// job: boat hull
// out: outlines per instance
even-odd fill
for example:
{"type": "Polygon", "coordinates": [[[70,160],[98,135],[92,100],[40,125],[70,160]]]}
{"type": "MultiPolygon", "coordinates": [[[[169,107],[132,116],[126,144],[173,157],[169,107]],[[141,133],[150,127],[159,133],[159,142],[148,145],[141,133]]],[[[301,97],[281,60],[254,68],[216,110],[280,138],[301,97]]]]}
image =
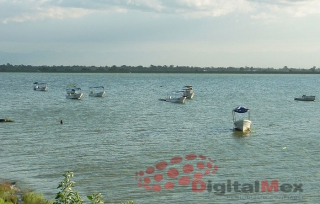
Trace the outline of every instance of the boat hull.
{"type": "Polygon", "coordinates": [[[36,88],[35,86],[34,90],[37,91],[47,91],[48,88],[46,87],[40,87],[36,88]]]}
{"type": "Polygon", "coordinates": [[[74,94],[68,93],[66,97],[66,98],[71,99],[81,99],[81,98],[83,95],[83,93],[78,93],[74,94]]]}
{"type": "Polygon", "coordinates": [[[179,103],[184,104],[186,100],[186,97],[180,97],[182,98],[177,98],[167,99],[168,102],[177,103],[179,103]]]}
{"type": "Polygon", "coordinates": [[[101,91],[103,92],[94,93],[90,93],[89,96],[94,97],[104,97],[105,93],[105,91],[101,91]]]}
{"type": "Polygon", "coordinates": [[[185,91],[185,95],[187,98],[188,99],[193,99],[194,98],[194,94],[192,86],[188,85],[189,86],[186,86],[181,90],[185,91]]]}
{"type": "Polygon", "coordinates": [[[15,122],[13,120],[6,118],[2,119],[0,119],[0,122],[15,122]]]}
{"type": "Polygon", "coordinates": [[[158,100],[174,103],[179,103],[184,104],[186,100],[186,97],[181,97],[179,98],[174,98],[160,99],[158,100]]]}
{"type": "Polygon", "coordinates": [[[245,131],[250,131],[251,129],[251,123],[253,123],[249,120],[237,120],[239,121],[235,121],[234,124],[234,129],[240,131],[247,132],[245,131]]]}
{"type": "Polygon", "coordinates": [[[315,96],[303,96],[305,97],[295,98],[294,99],[294,100],[303,101],[314,101],[315,100],[315,96]]]}
{"type": "Polygon", "coordinates": [[[194,97],[194,93],[192,92],[187,92],[187,99],[193,99],[194,97]]]}

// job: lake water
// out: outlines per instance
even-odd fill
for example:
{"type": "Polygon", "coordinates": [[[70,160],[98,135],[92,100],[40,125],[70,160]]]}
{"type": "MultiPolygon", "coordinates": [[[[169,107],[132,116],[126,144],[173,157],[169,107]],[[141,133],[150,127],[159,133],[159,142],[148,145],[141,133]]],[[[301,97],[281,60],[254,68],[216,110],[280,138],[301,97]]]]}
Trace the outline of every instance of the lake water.
{"type": "MultiPolygon", "coordinates": [[[[148,74],[24,73],[0,73],[0,118],[12,118],[14,123],[0,123],[0,159],[1,165],[0,178],[18,181],[19,185],[43,193],[47,199],[53,199],[58,191],[57,186],[63,179],[62,174],[69,170],[74,172],[75,189],[87,201],[85,196],[100,192],[105,203],[117,203],[132,200],[136,203],[304,203],[317,203],[320,197],[319,117],[320,113],[320,88],[318,75],[282,75],[198,74],[148,74]],[[239,105],[243,105],[251,109],[252,132],[248,134],[233,132],[232,109],[239,105]],[[176,104],[159,101],[169,91],[181,88],[185,85],[193,85],[195,96],[193,100],[187,100],[186,104],[176,104]],[[82,100],[65,99],[66,85],[76,83],[85,92],[82,100]],[[106,96],[102,98],[89,97],[89,86],[106,86],[106,96]],[[192,192],[192,182],[198,179],[206,183],[206,191],[192,192]],[[47,82],[49,87],[47,92],[33,91],[34,81],[47,82]],[[294,101],[294,97],[298,97],[304,94],[317,96],[314,102],[294,101]],[[156,167],[161,162],[168,162],[167,168],[147,173],[147,167],[156,167]],[[278,193],[274,188],[269,192],[262,192],[262,184],[271,188],[273,181],[278,183],[278,193]],[[217,166],[217,171],[212,173],[213,167],[201,168],[201,160],[217,166]],[[183,176],[191,181],[182,185],[177,181],[183,176]],[[174,177],[168,171],[173,168],[179,171],[179,176],[174,177]],[[181,157],[181,163],[169,163],[173,157],[181,157]],[[147,183],[151,190],[141,187],[139,179],[147,183]],[[167,182],[172,182],[175,186],[169,190],[165,188],[167,182]],[[155,174],[164,176],[161,181],[155,181],[155,174]],[[193,171],[184,171],[187,164],[192,166],[193,171]],[[255,181],[259,182],[260,189],[256,189],[255,181]],[[191,159],[190,154],[195,154],[197,158],[191,159]],[[210,190],[209,183],[216,187],[210,190]],[[64,124],[60,126],[60,120],[64,120],[64,124]],[[150,183],[144,178],[151,178],[150,183]],[[207,175],[205,169],[211,172],[207,175]]],[[[195,186],[201,189],[201,182],[195,186]]]]}

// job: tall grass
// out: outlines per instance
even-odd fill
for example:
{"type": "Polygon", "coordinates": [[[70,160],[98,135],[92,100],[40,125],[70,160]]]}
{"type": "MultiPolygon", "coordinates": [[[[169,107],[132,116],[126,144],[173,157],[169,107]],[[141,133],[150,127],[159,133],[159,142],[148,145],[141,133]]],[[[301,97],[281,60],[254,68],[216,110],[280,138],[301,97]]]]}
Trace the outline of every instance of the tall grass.
{"type": "Polygon", "coordinates": [[[34,192],[29,192],[23,195],[22,196],[22,200],[24,204],[53,204],[53,201],[49,201],[45,199],[44,200],[43,194],[34,192]]]}

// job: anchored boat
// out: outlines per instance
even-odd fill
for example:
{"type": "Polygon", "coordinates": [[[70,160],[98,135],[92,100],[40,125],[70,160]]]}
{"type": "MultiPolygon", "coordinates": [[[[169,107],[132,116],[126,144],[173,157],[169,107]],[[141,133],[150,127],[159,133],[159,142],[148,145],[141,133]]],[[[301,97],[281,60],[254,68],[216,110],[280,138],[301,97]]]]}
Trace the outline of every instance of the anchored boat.
{"type": "Polygon", "coordinates": [[[239,106],[232,110],[232,111],[234,127],[235,130],[244,131],[242,132],[250,131],[251,129],[251,123],[252,123],[250,119],[250,111],[249,109],[244,107],[245,106],[239,106]],[[245,114],[247,114],[247,119],[243,118],[244,113],[245,114]],[[237,117],[241,117],[242,115],[242,118],[241,119],[237,119],[237,117]]]}
{"type": "Polygon", "coordinates": [[[47,91],[48,88],[46,83],[44,83],[34,82],[34,87],[33,87],[35,91],[47,91]]]}
{"type": "Polygon", "coordinates": [[[178,91],[173,91],[167,94],[167,97],[164,99],[159,99],[159,100],[168,102],[177,103],[183,103],[181,104],[185,103],[187,96],[186,97],[186,92],[182,90],[178,91]]]}
{"type": "Polygon", "coordinates": [[[303,101],[314,101],[315,100],[315,96],[312,96],[302,95],[302,97],[296,98],[294,98],[294,100],[303,101]]]}
{"type": "Polygon", "coordinates": [[[71,99],[81,99],[81,98],[83,95],[82,91],[81,93],[81,88],[73,87],[75,88],[70,88],[66,89],[67,93],[66,98],[71,99]]]}
{"type": "Polygon", "coordinates": [[[185,86],[184,87],[182,90],[184,90],[186,92],[186,96],[188,96],[185,98],[189,99],[193,99],[194,95],[193,87],[189,85],[185,86]]]}
{"type": "Polygon", "coordinates": [[[97,86],[95,87],[90,87],[89,86],[90,90],[89,96],[94,97],[103,97],[105,94],[104,86],[97,86]]]}

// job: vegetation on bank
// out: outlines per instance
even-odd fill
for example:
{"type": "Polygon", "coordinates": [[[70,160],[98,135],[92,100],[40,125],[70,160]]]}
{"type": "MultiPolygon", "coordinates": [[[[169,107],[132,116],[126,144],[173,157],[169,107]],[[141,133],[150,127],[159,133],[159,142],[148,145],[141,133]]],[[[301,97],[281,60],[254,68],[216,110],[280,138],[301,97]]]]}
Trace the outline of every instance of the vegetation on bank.
{"type": "Polygon", "coordinates": [[[41,66],[23,65],[13,65],[8,63],[6,64],[0,65],[0,72],[43,72],[82,73],[238,73],[242,74],[246,73],[251,74],[302,74],[320,74],[320,69],[315,66],[311,68],[292,68],[285,66],[283,68],[279,68],[267,67],[269,68],[251,67],[246,66],[244,67],[207,67],[185,66],[176,66],[172,65],[168,66],[167,65],[161,66],[150,65],[149,67],[139,66],[129,66],[125,65],[119,66],[114,65],[112,66],[81,66],[77,65],[71,66],[62,66],[64,65],[56,66],[49,66],[45,65],[41,66]]]}
{"type": "MultiPolygon", "coordinates": [[[[60,190],[56,195],[55,200],[48,200],[44,198],[43,194],[34,192],[29,190],[24,190],[22,191],[16,187],[14,183],[7,181],[0,183],[0,204],[83,204],[84,201],[77,191],[74,191],[73,188],[75,186],[75,182],[71,180],[74,174],[70,171],[69,171],[63,175],[65,179],[57,186],[60,190]]],[[[101,193],[98,193],[87,196],[87,199],[93,204],[104,204],[104,202],[101,198],[101,193]]],[[[134,201],[128,201],[125,203],[120,204],[134,204],[134,201]]]]}

